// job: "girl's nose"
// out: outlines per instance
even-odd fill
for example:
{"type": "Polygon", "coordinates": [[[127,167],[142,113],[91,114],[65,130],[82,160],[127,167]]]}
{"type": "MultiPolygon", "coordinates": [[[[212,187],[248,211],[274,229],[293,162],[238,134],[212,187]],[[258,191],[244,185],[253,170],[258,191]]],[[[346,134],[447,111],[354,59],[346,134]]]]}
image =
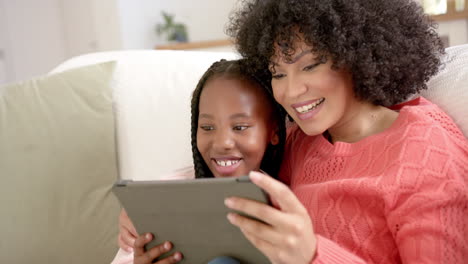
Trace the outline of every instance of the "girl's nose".
{"type": "Polygon", "coordinates": [[[220,130],[216,135],[214,143],[215,147],[221,150],[231,149],[233,148],[235,144],[231,134],[230,131],[222,130],[220,130]]]}

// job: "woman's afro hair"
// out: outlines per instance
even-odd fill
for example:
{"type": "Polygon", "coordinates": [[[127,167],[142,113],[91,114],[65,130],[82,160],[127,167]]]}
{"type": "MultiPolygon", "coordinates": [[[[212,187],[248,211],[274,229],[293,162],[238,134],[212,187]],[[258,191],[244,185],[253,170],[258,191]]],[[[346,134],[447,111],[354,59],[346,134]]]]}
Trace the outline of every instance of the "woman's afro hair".
{"type": "Polygon", "coordinates": [[[240,9],[233,13],[226,32],[234,38],[238,51],[250,62],[251,66],[261,69],[267,68],[273,56],[278,52],[287,59],[295,53],[294,44],[303,40],[320,59],[331,59],[334,69],[344,68],[352,74],[355,94],[357,98],[379,105],[389,106],[403,101],[413,94],[427,88],[426,83],[439,69],[441,64],[440,58],[444,51],[442,43],[435,30],[435,25],[423,11],[420,5],[413,0],[247,0],[243,0],[240,9]]]}

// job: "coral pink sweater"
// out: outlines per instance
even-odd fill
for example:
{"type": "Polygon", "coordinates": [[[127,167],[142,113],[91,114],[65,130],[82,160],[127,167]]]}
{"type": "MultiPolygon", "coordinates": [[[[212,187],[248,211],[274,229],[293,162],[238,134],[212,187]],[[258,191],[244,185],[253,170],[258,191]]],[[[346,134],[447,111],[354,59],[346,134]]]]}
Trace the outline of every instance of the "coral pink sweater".
{"type": "Polygon", "coordinates": [[[280,178],[288,184],[308,210],[317,236],[317,252],[313,263],[468,263],[468,142],[450,118],[435,105],[420,97],[395,108],[399,111],[399,116],[392,126],[384,132],[351,144],[342,142],[331,144],[322,135],[313,137],[305,135],[296,125],[292,127],[288,136],[285,157],[280,178]]]}

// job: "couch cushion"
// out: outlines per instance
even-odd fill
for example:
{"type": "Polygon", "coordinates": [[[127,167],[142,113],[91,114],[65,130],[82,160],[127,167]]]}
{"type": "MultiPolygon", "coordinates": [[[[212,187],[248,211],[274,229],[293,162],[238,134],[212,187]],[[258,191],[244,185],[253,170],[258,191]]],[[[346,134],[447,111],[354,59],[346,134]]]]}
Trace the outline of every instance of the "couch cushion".
{"type": "Polygon", "coordinates": [[[114,68],[114,63],[104,63],[75,69],[0,88],[0,91],[0,199],[1,216],[0,221],[0,263],[110,263],[117,249],[116,241],[119,206],[117,201],[110,191],[112,184],[117,178],[114,137],[114,122],[111,95],[110,82],[114,68]]]}
{"type": "Polygon", "coordinates": [[[466,137],[468,137],[468,52],[468,44],[456,46],[445,49],[447,53],[444,59],[444,64],[440,72],[428,82],[428,89],[421,92],[421,95],[435,103],[451,116],[454,121],[460,128],[466,137]]]}

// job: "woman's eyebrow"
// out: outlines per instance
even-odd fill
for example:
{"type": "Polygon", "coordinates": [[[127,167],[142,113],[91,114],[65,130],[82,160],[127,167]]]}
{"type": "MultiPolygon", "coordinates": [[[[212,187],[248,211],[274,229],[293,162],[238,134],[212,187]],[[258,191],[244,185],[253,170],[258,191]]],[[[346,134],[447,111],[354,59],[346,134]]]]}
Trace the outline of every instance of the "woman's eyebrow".
{"type": "Polygon", "coordinates": [[[311,50],[305,50],[303,51],[299,54],[290,60],[288,63],[291,64],[296,62],[305,55],[306,55],[312,52],[311,50]]]}
{"type": "MultiPolygon", "coordinates": [[[[309,50],[305,50],[303,51],[290,60],[289,60],[285,63],[289,64],[292,64],[296,62],[304,56],[311,53],[313,51],[309,50]]],[[[279,65],[279,64],[274,61],[270,61],[270,67],[280,66],[279,65]]]]}

